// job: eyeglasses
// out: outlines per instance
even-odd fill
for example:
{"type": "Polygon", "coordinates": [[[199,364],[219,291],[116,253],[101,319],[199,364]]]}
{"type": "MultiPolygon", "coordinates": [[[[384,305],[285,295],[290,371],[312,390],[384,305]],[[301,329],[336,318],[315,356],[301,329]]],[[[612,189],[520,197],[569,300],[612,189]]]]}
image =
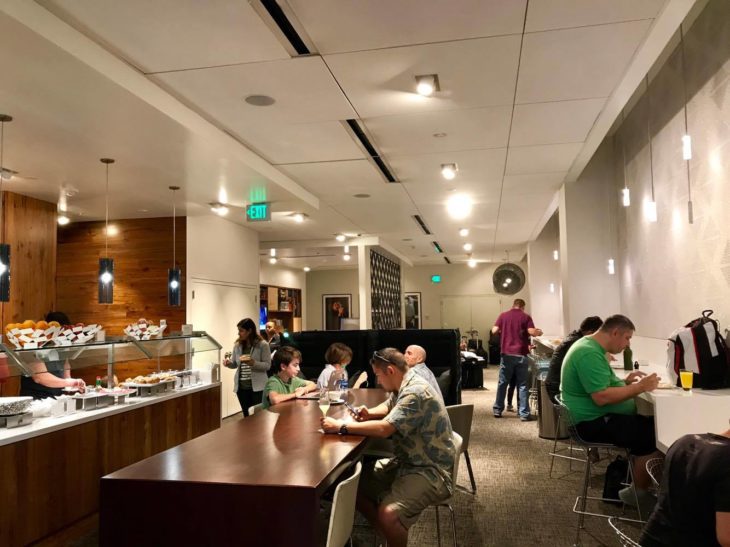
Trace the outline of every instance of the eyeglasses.
{"type": "Polygon", "coordinates": [[[379,351],[375,351],[372,356],[372,360],[380,360],[387,363],[394,365],[396,364],[391,361],[391,360],[382,355],[379,351]]]}

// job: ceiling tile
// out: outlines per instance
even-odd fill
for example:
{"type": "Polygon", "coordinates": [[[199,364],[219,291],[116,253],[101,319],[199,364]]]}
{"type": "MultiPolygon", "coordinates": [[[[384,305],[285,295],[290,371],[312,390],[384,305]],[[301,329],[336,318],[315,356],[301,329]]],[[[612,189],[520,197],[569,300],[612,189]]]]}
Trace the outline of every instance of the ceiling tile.
{"type": "Polygon", "coordinates": [[[526,32],[530,32],[622,22],[655,18],[665,4],[663,0],[530,0],[526,24],[526,32]]]}
{"type": "Polygon", "coordinates": [[[542,173],[522,175],[509,175],[504,177],[503,188],[503,193],[515,196],[529,194],[536,192],[546,192],[559,190],[562,185],[567,172],[554,172],[552,173],[542,173]]]}
{"type": "Polygon", "coordinates": [[[373,137],[381,153],[389,159],[399,155],[408,155],[506,147],[511,113],[511,107],[505,106],[440,112],[431,112],[364,119],[365,125],[373,137]],[[445,137],[439,139],[433,136],[439,133],[446,133],[445,137]]]}
{"type": "Polygon", "coordinates": [[[637,48],[643,41],[651,24],[650,19],[632,22],[537,33],[525,35],[518,82],[517,103],[526,103],[606,97],[610,95],[626,69],[637,48]]]}
{"type": "Polygon", "coordinates": [[[287,0],[320,53],[324,54],[385,48],[389,47],[521,33],[525,14],[525,0],[460,0],[457,9],[451,0],[371,0],[365,2],[343,2],[339,0],[287,0]]]}
{"type": "Polygon", "coordinates": [[[288,54],[246,0],[210,0],[203,2],[196,0],[89,0],[36,0],[42,5],[74,27],[119,53],[123,58],[144,72],[167,71],[289,58],[288,54]]]}
{"type": "Polygon", "coordinates": [[[514,146],[584,142],[604,104],[606,99],[599,98],[574,101],[565,101],[516,105],[509,145],[514,146]]]}
{"type": "Polygon", "coordinates": [[[581,148],[583,143],[575,143],[571,144],[564,144],[518,147],[509,148],[506,175],[513,175],[540,173],[563,172],[568,170],[581,148]]]}
{"type": "Polygon", "coordinates": [[[512,104],[519,56],[520,36],[509,36],[370,51],[325,56],[325,61],[357,111],[362,118],[424,111],[443,110],[512,104]],[[429,97],[423,97],[415,92],[415,75],[438,74],[440,91],[429,97]]]}
{"type": "MultiPolygon", "coordinates": [[[[317,195],[325,202],[332,203],[353,198],[354,194],[365,193],[377,198],[385,195],[385,188],[387,184],[368,160],[362,160],[282,165],[278,166],[281,170],[311,192],[317,195]]],[[[361,203],[367,202],[363,199],[361,203]]]]}
{"type": "Polygon", "coordinates": [[[485,184],[489,182],[500,182],[503,173],[506,148],[487,149],[447,152],[406,156],[394,156],[389,162],[399,181],[409,187],[419,188],[426,184],[442,193],[469,183],[485,184]],[[456,163],[458,168],[457,177],[451,181],[445,180],[441,174],[441,164],[456,163]]]}

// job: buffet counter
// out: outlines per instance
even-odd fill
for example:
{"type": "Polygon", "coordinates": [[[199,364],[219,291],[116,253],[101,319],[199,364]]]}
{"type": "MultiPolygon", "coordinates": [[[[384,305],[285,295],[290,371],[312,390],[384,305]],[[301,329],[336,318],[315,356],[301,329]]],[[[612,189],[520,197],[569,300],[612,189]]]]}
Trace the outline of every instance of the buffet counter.
{"type": "Polygon", "coordinates": [[[38,418],[28,425],[12,429],[0,429],[0,546],[26,545],[47,537],[98,511],[100,478],[110,473],[219,428],[221,423],[221,384],[217,382],[193,386],[154,396],[127,399],[126,403],[55,418],[38,418]]]}

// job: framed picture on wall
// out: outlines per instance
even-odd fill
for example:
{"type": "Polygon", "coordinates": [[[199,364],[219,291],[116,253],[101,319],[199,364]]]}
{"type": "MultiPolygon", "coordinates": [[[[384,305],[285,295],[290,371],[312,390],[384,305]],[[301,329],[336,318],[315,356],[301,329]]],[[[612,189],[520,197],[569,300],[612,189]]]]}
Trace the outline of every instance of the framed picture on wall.
{"type": "Polygon", "coordinates": [[[411,292],[409,293],[404,293],[405,315],[405,329],[420,329],[422,324],[421,307],[421,292],[411,292]]]}
{"type": "Polygon", "coordinates": [[[323,317],[322,323],[324,330],[341,330],[341,319],[350,317],[351,309],[351,294],[324,294],[322,303],[323,317]]]}

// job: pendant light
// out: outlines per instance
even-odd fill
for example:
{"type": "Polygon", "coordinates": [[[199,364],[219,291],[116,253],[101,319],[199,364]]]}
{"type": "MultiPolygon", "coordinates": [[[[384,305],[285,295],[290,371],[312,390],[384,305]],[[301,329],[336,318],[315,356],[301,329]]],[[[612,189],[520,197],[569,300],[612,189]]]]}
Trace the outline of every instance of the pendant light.
{"type": "Polygon", "coordinates": [[[110,158],[101,158],[100,161],[105,164],[106,178],[105,211],[105,257],[99,259],[98,299],[99,304],[113,304],[114,273],[114,260],[108,256],[109,212],[108,201],[109,203],[109,165],[116,161],[110,158]]]}
{"type": "MultiPolygon", "coordinates": [[[[627,180],[626,170],[625,149],[625,145],[623,135],[621,141],[622,157],[623,173],[624,187],[621,192],[622,198],[622,205],[625,207],[629,207],[631,203],[630,196],[630,191],[628,187],[627,180]]],[[[624,111],[622,109],[622,128],[625,123],[624,111]]]]}
{"type": "MultiPolygon", "coordinates": [[[[10,294],[10,245],[4,242],[0,244],[0,302],[8,302],[10,294]]],[[[2,215],[3,211],[4,194],[2,188],[3,175],[5,172],[3,151],[4,153],[4,123],[13,121],[12,117],[6,114],[0,114],[0,242],[4,241],[4,228],[2,215]]]]}
{"type": "Polygon", "coordinates": [[[181,269],[177,267],[176,260],[176,213],[175,192],[181,188],[178,186],[171,186],[168,188],[172,191],[173,197],[173,259],[172,268],[168,269],[168,283],[167,287],[168,301],[169,306],[181,306],[181,269]]]}
{"type": "Polygon", "coordinates": [[[683,158],[686,164],[688,199],[688,220],[689,224],[693,224],[693,206],[691,190],[690,167],[690,161],[692,157],[692,152],[691,137],[688,130],[687,97],[685,63],[685,53],[683,35],[683,28],[680,23],[680,40],[681,62],[682,66],[681,71],[683,88],[684,104],[684,134],[682,138],[682,144],[683,158]]]}
{"type": "Polygon", "coordinates": [[[649,77],[647,72],[646,79],[647,109],[647,137],[649,146],[650,162],[651,195],[651,201],[645,204],[645,215],[648,221],[653,223],[657,222],[657,209],[655,195],[653,173],[653,156],[652,141],[650,127],[651,108],[650,95],[649,77]]]}

